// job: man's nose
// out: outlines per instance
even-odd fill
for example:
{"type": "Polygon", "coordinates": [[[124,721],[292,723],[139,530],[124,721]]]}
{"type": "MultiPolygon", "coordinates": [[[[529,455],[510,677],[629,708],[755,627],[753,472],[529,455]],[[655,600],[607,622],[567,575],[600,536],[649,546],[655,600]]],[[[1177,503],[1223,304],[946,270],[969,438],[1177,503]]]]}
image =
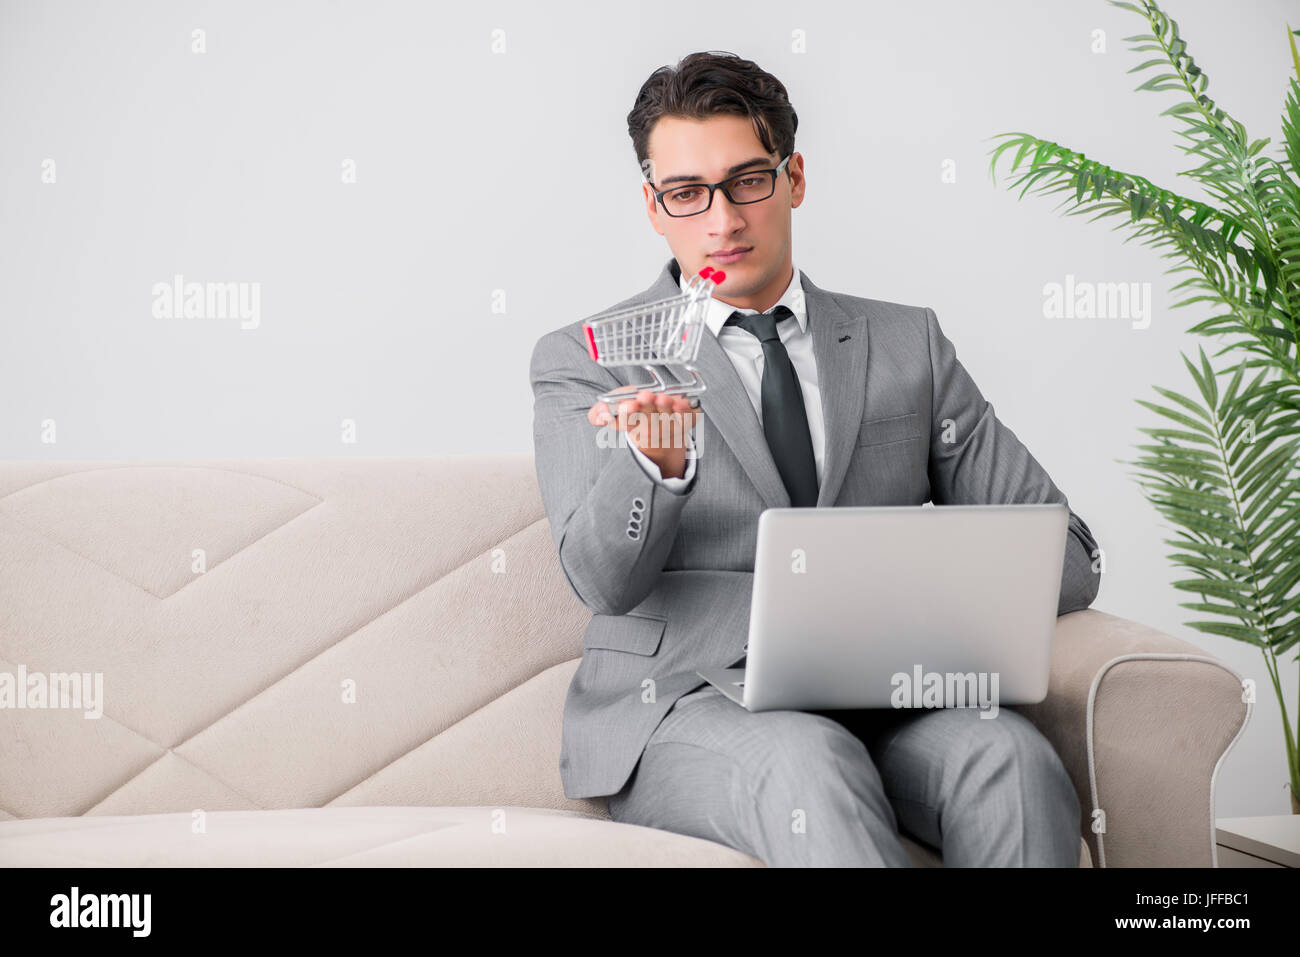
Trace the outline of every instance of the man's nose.
{"type": "Polygon", "coordinates": [[[743,217],[738,207],[731,203],[723,191],[719,189],[714,191],[714,197],[710,209],[704,214],[708,221],[711,232],[724,233],[734,231],[738,225],[743,225],[743,217]]]}

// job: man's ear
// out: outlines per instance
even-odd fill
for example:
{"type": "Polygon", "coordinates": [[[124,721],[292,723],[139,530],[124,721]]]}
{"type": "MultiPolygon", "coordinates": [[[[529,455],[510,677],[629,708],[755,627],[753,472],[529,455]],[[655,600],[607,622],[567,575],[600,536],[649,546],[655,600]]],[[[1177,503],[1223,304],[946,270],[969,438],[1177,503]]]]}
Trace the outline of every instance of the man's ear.
{"type": "Polygon", "coordinates": [[[646,204],[647,216],[654,230],[660,235],[664,235],[664,231],[659,219],[659,210],[657,201],[655,200],[653,188],[650,183],[642,183],[643,197],[646,204]]]}

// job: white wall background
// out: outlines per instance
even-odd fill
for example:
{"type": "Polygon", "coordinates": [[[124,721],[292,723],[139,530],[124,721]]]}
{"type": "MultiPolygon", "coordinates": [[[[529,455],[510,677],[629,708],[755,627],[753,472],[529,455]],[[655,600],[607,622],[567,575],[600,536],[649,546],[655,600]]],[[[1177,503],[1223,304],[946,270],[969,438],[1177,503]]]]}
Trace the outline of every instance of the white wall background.
{"type": "MultiPolygon", "coordinates": [[[[1095,607],[1181,636],[1258,680],[1260,700],[1249,728],[1221,767],[1216,801],[1219,816],[1288,812],[1281,719],[1258,650],[1186,629],[1161,520],[1121,464],[1154,420],[1134,399],[1156,399],[1151,384],[1191,391],[1179,354],[1204,341],[1182,332],[1209,312],[1170,308],[1168,262],[1108,226],[1053,212],[1056,199],[1017,196],[988,180],[988,136],[1018,129],[1060,141],[1114,166],[1194,194],[1170,119],[1157,116],[1175,95],[1132,92],[1150,73],[1126,74],[1141,61],[1121,38],[1143,31],[1141,18],[1097,0],[893,3],[653,3],[135,2],[0,2],[0,456],[11,459],[366,456],[532,450],[529,354],[538,336],[645,288],[671,253],[646,222],[625,116],[650,71],[695,50],[726,50],[754,60],[785,82],[799,116],[809,191],[795,218],[795,260],[822,288],[933,308],[986,397],[1064,490],[1106,550],[1107,572],[1095,607]],[[1043,285],[1076,280],[1152,283],[1154,319],[1145,331],[1126,320],[1044,319],[1043,285]],[[261,321],[154,319],[152,286],[180,272],[188,281],[261,283],[261,321]],[[547,194],[585,181],[591,203],[565,212],[547,194]],[[357,443],[340,442],[343,418],[357,421],[357,443]],[[41,422],[57,421],[57,443],[42,443],[41,422]],[[206,31],[206,53],[191,53],[193,30],[206,31]],[[957,182],[941,182],[941,163],[956,161],[957,182]],[[341,183],[342,163],[356,161],[356,183],[341,183]],[[57,182],[42,183],[44,161],[54,160],[57,182]],[[1106,52],[1092,52],[1095,30],[1105,31],[1106,52]]],[[[1300,28],[1296,3],[1165,0],[1217,100],[1258,136],[1280,137],[1279,117],[1291,65],[1284,23],[1300,28]]],[[[1296,716],[1296,667],[1287,662],[1289,709],[1296,716]]]]}

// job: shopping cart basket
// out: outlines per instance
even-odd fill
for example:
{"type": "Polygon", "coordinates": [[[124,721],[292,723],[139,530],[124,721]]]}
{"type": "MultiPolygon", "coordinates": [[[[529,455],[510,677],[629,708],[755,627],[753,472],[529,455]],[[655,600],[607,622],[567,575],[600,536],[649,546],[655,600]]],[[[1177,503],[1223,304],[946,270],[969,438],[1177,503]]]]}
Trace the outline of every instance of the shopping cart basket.
{"type": "Polygon", "coordinates": [[[598,399],[607,403],[617,399],[625,399],[643,389],[662,394],[690,396],[692,408],[699,405],[696,396],[707,388],[693,366],[705,328],[705,319],[712,292],[725,278],[724,272],[706,266],[688,283],[685,291],[679,295],[601,315],[584,323],[588,350],[592,359],[600,365],[610,367],[642,366],[653,378],[653,382],[604,393],[598,399]],[[671,382],[659,373],[661,367],[672,372],[671,382]],[[689,374],[690,379],[683,382],[678,369],[689,374]]]}

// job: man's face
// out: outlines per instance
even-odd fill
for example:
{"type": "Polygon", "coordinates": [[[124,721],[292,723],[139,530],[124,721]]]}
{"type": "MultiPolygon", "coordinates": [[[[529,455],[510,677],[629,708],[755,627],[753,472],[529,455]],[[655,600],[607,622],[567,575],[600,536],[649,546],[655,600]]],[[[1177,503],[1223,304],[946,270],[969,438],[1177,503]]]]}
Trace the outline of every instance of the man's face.
{"type": "Polygon", "coordinates": [[[748,117],[721,115],[699,120],[664,116],[652,129],[648,145],[650,183],[643,184],[643,195],[652,227],[666,239],[687,280],[708,265],[727,274],[713,296],[733,306],[766,311],[775,305],[792,277],[791,209],[801,204],[805,188],[801,154],[794,153],[777,180],[774,195],[758,202],[733,205],[720,190],[715,190],[712,204],[707,211],[687,217],[670,217],[654,197],[655,190],[682,187],[689,183],[716,183],[748,170],[774,169],[783,157],[764,152],[748,117]],[[715,254],[738,247],[749,251],[730,263],[715,254]]]}

